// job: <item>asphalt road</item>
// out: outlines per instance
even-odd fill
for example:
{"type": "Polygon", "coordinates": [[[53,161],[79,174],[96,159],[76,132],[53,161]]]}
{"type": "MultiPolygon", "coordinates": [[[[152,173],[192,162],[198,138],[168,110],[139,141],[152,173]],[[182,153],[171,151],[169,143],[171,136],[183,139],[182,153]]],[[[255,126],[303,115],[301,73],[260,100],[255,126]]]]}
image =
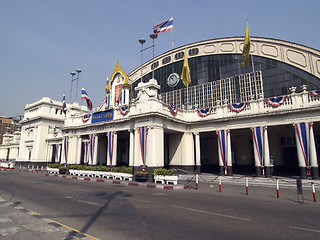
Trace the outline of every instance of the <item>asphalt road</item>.
{"type": "Polygon", "coordinates": [[[221,194],[218,189],[207,184],[202,184],[199,191],[192,189],[176,189],[172,190],[156,189],[106,183],[90,182],[46,176],[39,173],[13,171],[0,171],[0,196],[7,201],[18,204],[26,209],[39,213],[41,217],[53,220],[99,239],[232,239],[320,239],[320,202],[313,202],[311,191],[304,191],[305,199],[304,203],[297,203],[296,189],[285,189],[281,190],[279,199],[276,198],[274,189],[261,187],[253,187],[249,189],[249,195],[246,195],[244,187],[235,185],[224,185],[221,194]]]}

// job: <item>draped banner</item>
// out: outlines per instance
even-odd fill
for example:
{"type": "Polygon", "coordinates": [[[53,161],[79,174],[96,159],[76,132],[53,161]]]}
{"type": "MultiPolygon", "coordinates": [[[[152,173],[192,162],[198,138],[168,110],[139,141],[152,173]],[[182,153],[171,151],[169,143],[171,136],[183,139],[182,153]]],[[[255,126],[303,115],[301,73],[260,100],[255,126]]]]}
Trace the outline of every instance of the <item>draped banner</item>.
{"type": "Polygon", "coordinates": [[[107,137],[108,151],[110,162],[110,166],[112,166],[113,155],[114,141],[114,132],[107,132],[107,137]]]}
{"type": "Polygon", "coordinates": [[[204,108],[202,109],[197,109],[198,114],[200,115],[198,116],[204,117],[208,116],[208,114],[209,116],[212,110],[212,108],[204,108]]]}
{"type": "Polygon", "coordinates": [[[124,116],[128,113],[130,106],[126,106],[128,105],[120,107],[119,106],[120,113],[124,116]]]}
{"type": "Polygon", "coordinates": [[[66,136],[64,138],[64,150],[65,160],[65,164],[67,164],[68,160],[68,154],[69,142],[69,138],[70,137],[66,136]]]}
{"type": "Polygon", "coordinates": [[[310,146],[311,134],[311,123],[301,123],[299,124],[295,124],[296,134],[297,143],[298,151],[301,151],[307,170],[307,175],[311,175],[311,167],[310,162],[311,150],[310,146]]]}
{"type": "Polygon", "coordinates": [[[167,105],[169,106],[169,110],[170,109],[172,114],[175,115],[177,114],[178,110],[178,108],[172,104],[167,105]]]}
{"type": "Polygon", "coordinates": [[[265,164],[266,154],[268,154],[267,151],[268,149],[266,145],[267,143],[266,139],[267,135],[265,133],[266,130],[265,127],[259,127],[261,126],[252,128],[253,137],[254,149],[255,158],[260,164],[260,166],[262,170],[262,174],[265,175],[265,168],[264,170],[265,164]]]}
{"type": "Polygon", "coordinates": [[[147,146],[147,137],[148,131],[147,127],[140,127],[139,129],[140,143],[141,149],[141,153],[142,157],[143,165],[146,166],[146,162],[147,146]]]}
{"type": "Polygon", "coordinates": [[[91,115],[91,114],[86,114],[82,116],[82,120],[84,124],[86,122],[90,119],[91,115]]]}
{"type": "Polygon", "coordinates": [[[314,91],[309,91],[309,92],[311,95],[319,97],[320,95],[320,90],[312,90],[314,91]]]}
{"type": "Polygon", "coordinates": [[[90,151],[91,165],[93,164],[94,153],[95,139],[95,134],[91,134],[89,135],[90,143],[90,151]]]}
{"type": "Polygon", "coordinates": [[[228,105],[231,110],[238,113],[242,111],[246,108],[247,104],[246,102],[244,103],[240,103],[230,104],[228,105]]]}
{"type": "Polygon", "coordinates": [[[219,157],[223,164],[225,171],[226,176],[227,174],[227,166],[229,158],[231,157],[229,153],[230,141],[229,130],[218,130],[217,132],[218,136],[219,152],[219,157]]]}
{"type": "Polygon", "coordinates": [[[287,98],[287,96],[277,96],[275,97],[266,98],[265,100],[266,102],[273,107],[277,108],[278,107],[282,105],[285,101],[287,98]]]}

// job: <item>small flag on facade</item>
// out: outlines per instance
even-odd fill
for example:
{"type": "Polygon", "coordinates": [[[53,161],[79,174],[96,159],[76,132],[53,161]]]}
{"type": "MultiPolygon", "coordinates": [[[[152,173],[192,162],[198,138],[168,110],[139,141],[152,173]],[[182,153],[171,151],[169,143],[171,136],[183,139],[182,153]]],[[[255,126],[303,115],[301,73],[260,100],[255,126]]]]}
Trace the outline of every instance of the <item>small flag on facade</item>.
{"type": "Polygon", "coordinates": [[[62,110],[65,115],[67,111],[66,110],[66,105],[65,94],[63,94],[62,106],[62,110]]]}
{"type": "Polygon", "coordinates": [[[250,42],[249,27],[247,22],[245,37],[243,49],[242,54],[244,58],[242,64],[241,62],[241,66],[246,66],[244,65],[248,64],[249,60],[250,48],[250,42]]]}
{"type": "Polygon", "coordinates": [[[83,86],[82,85],[81,99],[85,99],[87,103],[88,108],[91,110],[92,110],[92,103],[83,86]]]}
{"type": "Polygon", "coordinates": [[[182,81],[183,79],[183,84],[187,87],[191,84],[191,80],[190,69],[188,63],[188,57],[187,48],[185,48],[184,61],[181,77],[182,81]]]}
{"type": "Polygon", "coordinates": [[[153,26],[153,31],[155,34],[164,33],[162,32],[172,31],[173,29],[173,17],[171,17],[171,18],[159,24],[153,26]]]}

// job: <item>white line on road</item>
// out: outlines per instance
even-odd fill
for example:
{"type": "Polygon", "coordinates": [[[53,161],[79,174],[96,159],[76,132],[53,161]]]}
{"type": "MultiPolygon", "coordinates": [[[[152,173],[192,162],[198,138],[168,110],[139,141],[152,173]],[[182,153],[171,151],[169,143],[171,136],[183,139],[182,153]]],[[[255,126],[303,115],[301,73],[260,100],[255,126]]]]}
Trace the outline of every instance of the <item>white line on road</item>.
{"type": "Polygon", "coordinates": [[[86,201],[84,200],[76,199],[70,196],[66,196],[65,198],[74,200],[80,202],[85,203],[91,205],[102,207],[104,205],[100,204],[93,202],[86,201]]]}
{"type": "Polygon", "coordinates": [[[187,208],[186,207],[174,206],[172,205],[171,207],[187,210],[197,212],[209,214],[218,216],[230,218],[242,220],[249,221],[251,221],[251,219],[247,218],[240,217],[229,215],[228,215],[212,212],[197,209],[187,208]]]}
{"type": "Polygon", "coordinates": [[[301,230],[315,232],[320,233],[320,230],[309,229],[300,227],[290,226],[290,228],[301,230]]]}

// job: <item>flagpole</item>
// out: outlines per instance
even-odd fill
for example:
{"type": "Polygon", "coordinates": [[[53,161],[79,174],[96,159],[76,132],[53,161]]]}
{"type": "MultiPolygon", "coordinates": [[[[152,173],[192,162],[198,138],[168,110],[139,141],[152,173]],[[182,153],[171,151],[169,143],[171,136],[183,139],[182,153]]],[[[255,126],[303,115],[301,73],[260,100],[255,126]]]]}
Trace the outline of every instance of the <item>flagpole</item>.
{"type": "MultiPolygon", "coordinates": [[[[253,55],[251,55],[252,68],[254,80],[255,86],[255,90],[257,99],[256,100],[258,99],[257,94],[257,90],[258,92],[257,87],[257,83],[255,74],[254,61],[253,55]]],[[[248,20],[247,22],[247,23],[249,27],[248,20]]],[[[249,50],[249,54],[250,56],[250,52],[249,50]]],[[[251,45],[251,40],[250,43],[251,45]]]]}
{"type": "MultiPolygon", "coordinates": [[[[172,28],[172,37],[171,48],[171,52],[172,58],[171,56],[172,60],[172,74],[174,71],[173,56],[174,42],[174,28],[172,28]]],[[[173,12],[172,14],[172,20],[173,18],[173,12]]]]}

